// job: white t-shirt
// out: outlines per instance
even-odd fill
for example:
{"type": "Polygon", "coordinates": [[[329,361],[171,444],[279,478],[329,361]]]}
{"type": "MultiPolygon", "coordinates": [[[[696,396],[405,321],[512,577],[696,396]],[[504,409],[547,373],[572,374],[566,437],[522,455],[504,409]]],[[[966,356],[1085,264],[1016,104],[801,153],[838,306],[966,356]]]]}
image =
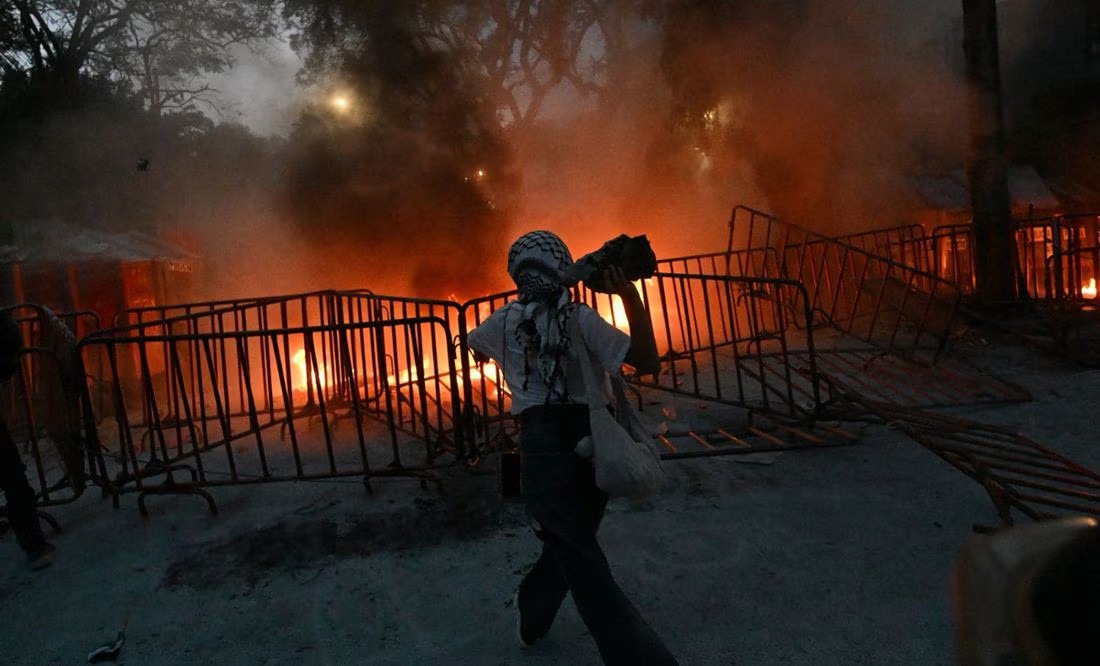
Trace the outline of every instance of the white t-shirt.
{"type": "MultiPolygon", "coordinates": [[[[546,404],[550,389],[539,375],[533,358],[528,364],[530,370],[525,374],[524,349],[514,333],[522,318],[523,306],[514,301],[498,309],[468,335],[468,342],[471,348],[495,360],[501,368],[512,398],[511,413],[518,414],[529,407],[546,404]]],[[[609,373],[619,373],[630,345],[630,337],[604,320],[587,305],[578,304],[575,311],[584,340],[594,359],[609,373]]],[[[585,404],[584,380],[575,345],[571,345],[565,370],[567,394],[571,403],[585,404]]],[[[556,395],[551,403],[560,402],[556,395]]],[[[557,386],[559,395],[562,387],[557,386]]]]}

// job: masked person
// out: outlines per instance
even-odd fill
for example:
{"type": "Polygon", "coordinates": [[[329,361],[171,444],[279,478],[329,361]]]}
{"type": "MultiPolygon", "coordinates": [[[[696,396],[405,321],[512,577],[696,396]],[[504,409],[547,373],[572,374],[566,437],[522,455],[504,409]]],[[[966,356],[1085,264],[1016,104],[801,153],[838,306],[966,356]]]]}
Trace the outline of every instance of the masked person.
{"type": "Polygon", "coordinates": [[[469,334],[468,341],[475,352],[494,359],[502,370],[512,397],[512,411],[519,419],[522,477],[528,520],[542,543],[542,553],[520,585],[514,602],[519,615],[518,642],[527,648],[548,633],[565,595],[569,591],[606,664],[677,664],[675,659],[616,583],[596,536],[609,497],[595,485],[593,466],[573,451],[579,440],[589,434],[588,410],[577,342],[571,339],[574,317],[595,363],[608,373],[619,373],[624,362],[646,375],[659,370],[652,325],[638,293],[617,268],[603,270],[586,285],[604,293],[616,293],[622,300],[631,331],[629,336],[606,322],[589,306],[571,302],[569,290],[562,284],[563,274],[573,262],[568,248],[554,233],[536,230],[518,238],[508,253],[508,271],[519,290],[519,298],[500,308],[469,334]]]}
{"type": "MultiPolygon", "coordinates": [[[[35,493],[27,480],[24,465],[6,422],[0,411],[0,486],[6,499],[6,517],[21,547],[27,556],[28,564],[33,571],[47,567],[53,562],[55,547],[45,539],[37,513],[35,493]]],[[[8,383],[19,368],[19,356],[22,346],[21,334],[17,323],[9,311],[0,311],[0,381],[8,383]]]]}

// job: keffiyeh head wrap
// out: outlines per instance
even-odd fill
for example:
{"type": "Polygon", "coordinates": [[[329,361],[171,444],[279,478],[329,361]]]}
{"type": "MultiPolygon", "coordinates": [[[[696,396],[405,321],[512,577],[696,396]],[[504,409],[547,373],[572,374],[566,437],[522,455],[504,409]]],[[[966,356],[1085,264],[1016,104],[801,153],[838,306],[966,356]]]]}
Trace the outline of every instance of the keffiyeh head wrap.
{"type": "Polygon", "coordinates": [[[556,296],[559,291],[563,289],[562,280],[565,272],[573,263],[572,256],[563,241],[556,235],[548,231],[541,230],[526,233],[514,242],[509,251],[508,258],[508,271],[520,290],[522,301],[525,296],[529,299],[544,294],[556,296]]]}
{"type": "MultiPolygon", "coordinates": [[[[542,381],[551,389],[551,394],[558,390],[560,380],[564,379],[564,367],[570,342],[569,319],[571,312],[569,291],[562,284],[562,278],[567,268],[574,262],[568,249],[558,236],[548,231],[529,231],[514,242],[508,254],[508,271],[521,292],[518,300],[522,309],[521,320],[514,331],[517,339],[525,349],[525,376],[530,374],[532,361],[542,381]]],[[[561,381],[560,386],[564,390],[565,382],[561,381]]]]}

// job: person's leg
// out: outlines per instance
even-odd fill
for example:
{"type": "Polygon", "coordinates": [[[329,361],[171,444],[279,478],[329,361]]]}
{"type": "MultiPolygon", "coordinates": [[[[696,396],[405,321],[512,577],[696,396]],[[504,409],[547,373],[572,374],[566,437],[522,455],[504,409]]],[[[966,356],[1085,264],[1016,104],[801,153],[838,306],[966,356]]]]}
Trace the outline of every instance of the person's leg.
{"type": "Polygon", "coordinates": [[[543,553],[532,572],[536,578],[531,587],[540,591],[534,606],[544,613],[537,618],[548,629],[564,596],[563,587],[571,592],[583,620],[596,641],[605,664],[676,664],[675,660],[616,583],[596,536],[607,502],[607,495],[596,487],[592,465],[571,452],[575,442],[588,433],[587,409],[576,410],[550,412],[545,418],[527,420],[523,423],[524,485],[528,513],[537,534],[543,542],[543,553]]]}
{"type": "MultiPolygon", "coordinates": [[[[567,502],[559,502],[558,497],[572,494],[569,487],[572,483],[572,454],[568,447],[572,431],[585,422],[586,411],[582,408],[557,407],[546,410],[537,409],[525,413],[521,420],[521,438],[523,490],[528,518],[532,530],[542,540],[542,526],[536,516],[549,517],[554,522],[580,512],[568,509],[567,502]]],[[[560,568],[554,560],[552,552],[544,542],[540,555],[530,571],[520,583],[516,600],[521,619],[521,636],[527,644],[547,635],[569,587],[560,568]]]]}
{"type": "Polygon", "coordinates": [[[604,662],[609,665],[672,664],[678,663],[654,631],[615,582],[604,554],[594,538],[575,539],[549,531],[544,534],[545,541],[561,567],[580,615],[596,642],[604,662]]]}
{"type": "Polygon", "coordinates": [[[527,644],[543,637],[549,632],[558,611],[568,591],[568,585],[549,548],[544,544],[540,556],[530,571],[520,583],[516,600],[521,617],[521,634],[527,644]]]}
{"type": "Polygon", "coordinates": [[[37,513],[35,493],[26,478],[24,465],[5,422],[0,418],[0,488],[4,492],[6,503],[6,516],[23,550],[32,558],[49,546],[43,534],[37,513]]]}
{"type": "Polygon", "coordinates": [[[589,462],[578,460],[575,477],[580,481],[571,494],[572,520],[551,520],[539,535],[562,574],[582,619],[596,642],[605,664],[624,664],[665,665],[678,663],[615,581],[606,557],[595,537],[607,504],[607,495],[595,486],[593,470],[589,462]]]}

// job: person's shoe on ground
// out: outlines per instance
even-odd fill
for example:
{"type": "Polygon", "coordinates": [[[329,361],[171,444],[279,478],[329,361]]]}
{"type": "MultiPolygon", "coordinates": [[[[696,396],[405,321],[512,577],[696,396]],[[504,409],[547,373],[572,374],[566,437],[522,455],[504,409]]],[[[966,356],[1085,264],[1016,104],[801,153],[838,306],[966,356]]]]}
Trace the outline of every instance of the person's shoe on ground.
{"type": "Polygon", "coordinates": [[[48,567],[53,563],[56,551],[56,547],[52,544],[48,542],[43,542],[43,544],[27,552],[27,557],[28,565],[31,571],[38,571],[48,567]]]}

